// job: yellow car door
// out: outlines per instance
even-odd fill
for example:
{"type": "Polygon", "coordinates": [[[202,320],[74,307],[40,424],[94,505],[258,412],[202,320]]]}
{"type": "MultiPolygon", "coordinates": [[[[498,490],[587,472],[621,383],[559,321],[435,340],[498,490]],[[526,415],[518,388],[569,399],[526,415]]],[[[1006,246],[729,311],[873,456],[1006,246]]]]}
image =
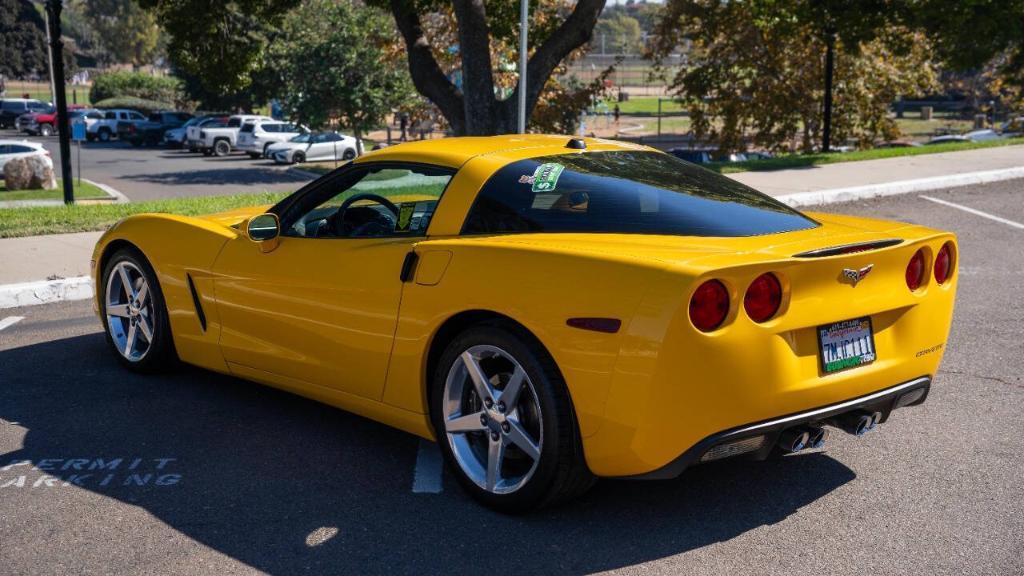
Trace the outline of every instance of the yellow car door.
{"type": "Polygon", "coordinates": [[[214,266],[215,296],[222,328],[221,349],[232,370],[251,377],[253,370],[308,385],[329,388],[375,400],[382,398],[401,295],[403,265],[417,242],[424,236],[432,214],[453,172],[447,169],[390,163],[354,165],[314,185],[287,206],[277,206],[281,235],[270,243],[255,242],[244,236],[228,242],[214,266]]]}

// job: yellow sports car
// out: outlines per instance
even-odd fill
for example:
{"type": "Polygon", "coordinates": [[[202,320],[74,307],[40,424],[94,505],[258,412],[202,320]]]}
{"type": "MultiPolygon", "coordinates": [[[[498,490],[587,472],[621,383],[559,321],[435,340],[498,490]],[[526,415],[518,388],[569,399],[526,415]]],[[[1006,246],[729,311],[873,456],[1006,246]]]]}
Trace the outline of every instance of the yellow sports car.
{"type": "Polygon", "coordinates": [[[650,148],[597,139],[531,135],[418,141],[369,153],[308,185],[276,204],[197,218],[150,213],[124,219],[102,236],[95,249],[96,306],[111,345],[125,366],[141,371],[159,370],[175,360],[290,390],[438,442],[453,473],[470,494],[497,510],[520,511],[573,497],[599,477],[668,478],[695,464],[737,456],[757,458],[822,446],[827,425],[859,436],[889,418],[893,409],[923,403],[944,350],[954,304],[958,251],[954,235],[914,225],[816,213],[802,213],[743,185],[650,148]]]}

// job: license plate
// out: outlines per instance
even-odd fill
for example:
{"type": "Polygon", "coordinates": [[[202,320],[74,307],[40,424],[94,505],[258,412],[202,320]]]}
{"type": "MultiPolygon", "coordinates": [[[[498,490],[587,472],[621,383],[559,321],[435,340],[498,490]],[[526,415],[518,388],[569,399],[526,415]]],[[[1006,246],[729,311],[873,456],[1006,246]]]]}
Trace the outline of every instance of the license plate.
{"type": "Polygon", "coordinates": [[[865,317],[835,323],[817,328],[821,364],[823,372],[827,374],[871,363],[876,359],[876,354],[873,337],[873,332],[870,317],[865,317]]]}

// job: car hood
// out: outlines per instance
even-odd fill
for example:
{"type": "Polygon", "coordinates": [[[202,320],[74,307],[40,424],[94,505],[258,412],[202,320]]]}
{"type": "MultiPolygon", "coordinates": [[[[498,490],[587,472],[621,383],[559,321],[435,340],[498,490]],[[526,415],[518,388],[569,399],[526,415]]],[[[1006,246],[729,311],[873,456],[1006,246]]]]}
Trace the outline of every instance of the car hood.
{"type": "Polygon", "coordinates": [[[199,218],[216,223],[228,227],[234,227],[248,218],[267,212],[271,207],[271,205],[259,205],[235,209],[223,212],[206,215],[199,218]]]}

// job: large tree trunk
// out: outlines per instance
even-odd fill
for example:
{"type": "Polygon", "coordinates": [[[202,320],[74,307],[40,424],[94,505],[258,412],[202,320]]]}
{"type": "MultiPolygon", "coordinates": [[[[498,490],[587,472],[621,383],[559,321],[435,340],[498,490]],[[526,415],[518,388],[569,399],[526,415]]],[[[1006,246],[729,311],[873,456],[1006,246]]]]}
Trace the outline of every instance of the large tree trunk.
{"type": "MultiPolygon", "coordinates": [[[[463,90],[458,90],[441,69],[424,34],[419,15],[408,0],[390,0],[391,10],[406,45],[411,76],[417,91],[438,106],[456,135],[488,135],[515,132],[520,83],[508,100],[498,100],[495,95],[490,48],[490,37],[484,0],[454,0],[453,4],[458,25],[462,62],[463,90]]],[[[571,52],[589,41],[606,0],[579,0],[573,11],[557,30],[535,50],[528,62],[527,82],[527,119],[532,112],[547,81],[558,64],[571,52]]]]}

